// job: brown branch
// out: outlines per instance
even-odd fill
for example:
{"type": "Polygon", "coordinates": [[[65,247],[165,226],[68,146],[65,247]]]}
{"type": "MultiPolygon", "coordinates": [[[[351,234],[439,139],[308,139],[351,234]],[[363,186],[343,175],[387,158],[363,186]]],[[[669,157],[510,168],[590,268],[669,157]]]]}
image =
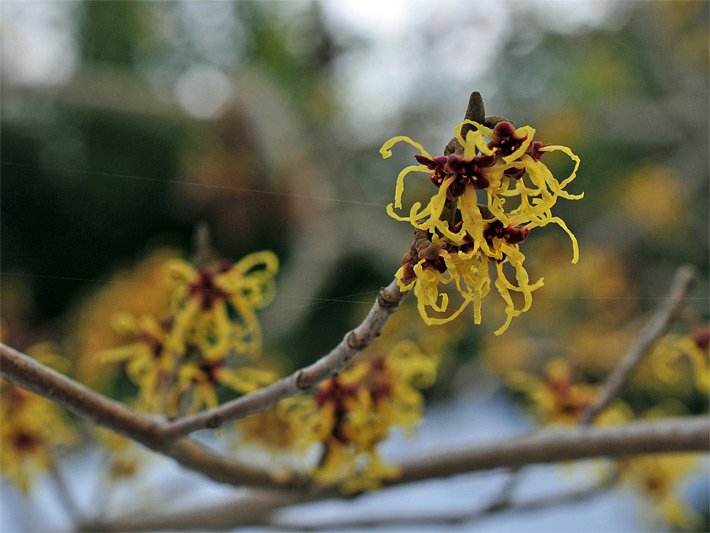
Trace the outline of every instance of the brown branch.
{"type": "Polygon", "coordinates": [[[687,452],[707,452],[710,446],[710,420],[705,416],[661,420],[631,422],[623,426],[611,427],[594,427],[554,428],[537,431],[534,435],[463,450],[429,455],[426,460],[409,461],[401,466],[401,475],[394,480],[385,482],[388,486],[473,471],[601,457],[615,457],[654,453],[687,452]]]}
{"type": "Polygon", "coordinates": [[[121,403],[110,399],[63,375],[43,365],[32,358],[0,342],[0,374],[6,380],[49,399],[68,410],[96,424],[113,430],[152,449],[159,449],[161,444],[156,437],[156,428],[160,425],[161,421],[138,413],[121,403]]]}
{"type": "Polygon", "coordinates": [[[499,505],[487,505],[467,511],[445,514],[409,514],[405,516],[389,516],[365,518],[359,518],[307,524],[289,523],[279,520],[273,520],[268,523],[277,527],[283,527],[290,531],[314,531],[318,530],[333,531],[339,529],[355,529],[359,530],[373,527],[394,526],[402,529],[413,526],[433,526],[467,524],[502,512],[517,513],[528,512],[587,500],[602,495],[617,482],[618,476],[612,475],[592,485],[569,491],[538,496],[518,501],[508,500],[499,505]]]}
{"type": "Polygon", "coordinates": [[[386,287],[381,289],[375,302],[361,324],[346,334],[339,344],[326,355],[311,365],[301,369],[271,385],[214,408],[169,422],[159,429],[162,439],[172,439],[189,434],[198,430],[218,427],[228,421],[237,419],[266,410],[283,399],[312,390],[318,383],[335,375],[343,368],[360,352],[370,345],[381,332],[388,318],[398,307],[405,294],[399,290],[395,279],[386,287]]]}
{"type": "MultiPolygon", "coordinates": [[[[582,427],[546,429],[529,436],[458,450],[428,454],[401,464],[399,477],[385,482],[385,486],[395,486],[424,480],[499,468],[605,457],[615,457],[659,453],[688,452],[707,452],[710,446],[710,421],[704,416],[634,422],[618,427],[582,427]]],[[[260,492],[242,497],[225,504],[158,516],[123,518],[104,524],[91,524],[94,529],[113,531],[147,531],[157,529],[180,529],[192,527],[186,524],[199,524],[200,529],[227,528],[267,523],[271,512],[287,506],[339,497],[336,489],[311,487],[310,490],[275,493],[260,492]]]]}
{"type": "Polygon", "coordinates": [[[216,481],[236,485],[249,485],[265,487],[282,487],[299,481],[280,472],[265,471],[225,456],[221,456],[186,438],[171,441],[163,438],[158,431],[165,424],[162,420],[135,412],[124,405],[95,392],[81,384],[41,364],[30,357],[0,342],[0,373],[4,379],[53,401],[68,410],[96,424],[115,431],[153,450],[173,458],[185,467],[195,470],[216,481]]]}
{"type": "Polygon", "coordinates": [[[0,374],[9,381],[43,396],[96,424],[115,431],[151,449],[172,457],[185,467],[198,471],[216,481],[236,485],[251,485],[265,487],[282,487],[302,482],[297,476],[281,472],[271,473],[233,459],[215,454],[198,444],[182,437],[196,430],[217,427],[225,422],[263,411],[284,398],[308,391],[340,370],[379,335],[390,314],[395,311],[404,296],[394,280],[388,287],[382,289],[368,314],[360,325],[348,333],[331,352],[314,363],[271,385],[216,408],[191,416],[169,421],[140,414],[120,403],[105,397],[39,363],[30,357],[4,344],[0,344],[0,374]]]}
{"type": "Polygon", "coordinates": [[[580,417],[579,424],[588,424],[612,402],[620,393],[641,361],[650,351],[656,340],[666,332],[678,314],[684,299],[688,294],[695,279],[695,271],[693,267],[686,265],[681,267],[676,271],[669,295],[638,335],[634,343],[606,380],[596,402],[587,408],[580,417]]]}
{"type": "Polygon", "coordinates": [[[87,521],[79,526],[79,531],[96,532],[145,532],[161,530],[194,530],[209,531],[231,529],[243,525],[265,524],[265,518],[276,509],[306,501],[304,494],[260,491],[222,503],[201,508],[146,516],[134,513],[130,516],[109,520],[87,521]]]}

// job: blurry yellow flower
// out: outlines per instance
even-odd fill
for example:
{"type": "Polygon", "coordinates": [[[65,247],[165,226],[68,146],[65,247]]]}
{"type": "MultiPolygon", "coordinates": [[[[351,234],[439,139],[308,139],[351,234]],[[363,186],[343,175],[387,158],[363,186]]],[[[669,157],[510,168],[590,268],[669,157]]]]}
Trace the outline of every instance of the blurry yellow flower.
{"type": "Polygon", "coordinates": [[[669,233],[683,220],[683,199],[681,185],[677,175],[661,167],[643,167],[636,170],[624,181],[622,190],[617,197],[624,200],[619,205],[639,226],[654,234],[664,229],[669,233]],[[663,190],[663,195],[657,192],[663,190]]]}
{"type": "Polygon", "coordinates": [[[186,261],[173,261],[170,266],[170,274],[174,284],[171,305],[174,321],[170,339],[176,351],[183,352],[188,344],[196,344],[205,357],[219,359],[233,352],[243,355],[259,355],[261,348],[261,328],[254,312],[269,304],[275,293],[274,277],[278,270],[278,258],[269,250],[248,255],[234,264],[226,262],[196,270],[186,261]]]}
{"type": "Polygon", "coordinates": [[[3,380],[0,384],[0,435],[0,470],[3,476],[7,476],[25,493],[29,491],[34,476],[40,471],[49,469],[52,465],[51,451],[60,445],[69,445],[75,442],[75,435],[68,425],[66,420],[56,405],[49,401],[3,380]]]}
{"type": "Polygon", "coordinates": [[[140,397],[138,408],[144,411],[165,413],[173,411],[169,399],[168,393],[173,384],[171,378],[178,360],[167,346],[167,338],[170,328],[170,320],[159,323],[153,317],[145,316],[138,321],[128,313],[119,313],[113,316],[114,329],[130,339],[130,343],[124,346],[105,351],[101,355],[102,362],[110,363],[126,361],[126,371],[129,378],[139,387],[140,397]]]}
{"type": "Polygon", "coordinates": [[[239,420],[240,440],[247,443],[255,443],[266,447],[272,451],[288,451],[292,450],[298,453],[305,452],[315,441],[316,406],[312,396],[297,396],[282,401],[271,408],[261,413],[239,420]]]}
{"type": "Polygon", "coordinates": [[[697,532],[704,522],[699,515],[682,502],[678,494],[679,484],[688,473],[697,465],[698,457],[688,454],[663,454],[633,457],[622,459],[617,462],[622,481],[637,491],[651,504],[649,508],[651,515],[658,515],[670,526],[697,532]]]}
{"type": "Polygon", "coordinates": [[[387,206],[387,213],[396,220],[408,222],[418,230],[419,241],[403,259],[403,267],[396,273],[401,290],[414,290],[422,317],[428,325],[442,324],[454,319],[472,302],[474,309],[474,323],[481,322],[481,301],[490,290],[489,263],[494,263],[497,277],[494,285],[506,305],[506,322],[495,333],[500,334],[507,328],[512,318],[529,309],[532,302],[532,291],[542,286],[542,280],[530,284],[520,246],[531,230],[551,223],[559,225],[572,240],[574,264],[578,259],[577,241],[564,222],[551,211],[558,198],[579,199],[584,195],[573,195],[563,190],[576,176],[580,160],[570,149],[562,146],[546,146],[533,140],[535,130],[529,126],[516,129],[507,121],[500,122],[492,129],[467,119],[453,130],[463,151],[434,158],[416,142],[405,136],[394,137],[383,144],[380,152],[384,158],[391,157],[391,147],[400,142],[408,143],[421,152],[414,157],[421,164],[405,167],[397,178],[394,203],[387,206]],[[415,202],[407,213],[401,213],[405,177],[412,172],[425,173],[438,189],[424,208],[420,202],[415,202]],[[569,176],[559,182],[540,159],[546,152],[561,151],[573,160],[574,168],[569,176]],[[453,282],[463,301],[454,311],[450,311],[448,295],[438,288],[453,282]],[[509,282],[504,272],[504,264],[511,264],[517,285],[509,282]],[[521,307],[516,306],[510,292],[521,292],[525,301],[521,307]],[[478,190],[485,191],[485,204],[479,204],[478,190]],[[472,127],[463,139],[463,126],[472,127]],[[440,316],[431,316],[430,309],[440,316]],[[506,204],[516,204],[508,210],[506,204]]]}
{"type": "Polygon", "coordinates": [[[349,367],[338,375],[322,383],[314,397],[293,398],[280,403],[268,411],[239,421],[241,442],[265,444],[273,452],[290,451],[302,454],[318,444],[322,449],[320,459],[312,474],[318,482],[328,485],[339,485],[345,493],[378,488],[383,480],[397,475],[397,468],[382,463],[376,447],[389,436],[393,426],[411,428],[422,416],[423,398],[419,389],[432,385],[436,377],[438,357],[425,355],[411,341],[399,341],[385,354],[381,352],[366,352],[349,367]]]}
{"type": "Polygon", "coordinates": [[[531,410],[538,415],[543,424],[576,424],[585,408],[592,404],[597,396],[597,391],[595,387],[584,383],[575,383],[571,370],[567,362],[560,358],[550,360],[545,367],[545,376],[541,379],[524,371],[514,371],[507,375],[507,383],[513,389],[524,393],[530,404],[531,410]]]}
{"type": "Polygon", "coordinates": [[[124,335],[115,330],[112,318],[116,313],[128,313],[135,317],[149,316],[160,317],[167,315],[170,288],[165,277],[165,265],[178,256],[178,251],[171,249],[160,249],[150,254],[139,262],[134,268],[112,275],[109,281],[79,304],[78,308],[72,312],[70,329],[71,333],[67,343],[67,353],[77,354],[76,367],[76,377],[80,382],[99,389],[105,386],[107,377],[113,375],[114,370],[111,365],[97,364],[97,354],[126,342],[124,335]]]}
{"type": "MultiPolygon", "coordinates": [[[[546,364],[543,378],[519,370],[510,372],[506,377],[509,388],[523,393],[532,412],[536,414],[543,425],[551,424],[570,425],[577,424],[583,412],[596,401],[598,394],[598,387],[575,380],[570,365],[564,359],[554,358],[546,364]]],[[[632,409],[624,402],[617,399],[594,419],[594,425],[605,426],[623,424],[635,418],[632,409]]]]}
{"type": "Polygon", "coordinates": [[[686,358],[692,366],[694,380],[697,388],[704,393],[710,392],[710,355],[708,349],[710,345],[710,327],[698,328],[692,335],[668,334],[656,343],[650,357],[653,370],[658,378],[669,383],[676,383],[682,375],[681,368],[676,364],[680,359],[686,358]]]}
{"type": "Polygon", "coordinates": [[[325,484],[340,483],[344,491],[370,490],[379,486],[381,480],[395,476],[397,472],[396,468],[382,464],[377,451],[377,445],[388,437],[392,426],[411,427],[421,418],[423,399],[419,389],[431,385],[436,377],[437,358],[426,356],[410,341],[401,341],[395,345],[386,357],[378,354],[370,355],[357,360],[354,365],[335,377],[321,384],[315,398],[317,420],[315,434],[317,440],[324,444],[322,460],[314,472],[315,479],[325,484]]]}
{"type": "Polygon", "coordinates": [[[179,402],[182,406],[184,399],[189,398],[189,402],[185,408],[185,412],[192,413],[197,411],[204,407],[209,408],[215,407],[219,404],[217,393],[219,387],[226,386],[239,393],[248,393],[274,382],[276,378],[275,374],[269,371],[251,367],[231,368],[226,358],[203,357],[199,354],[197,361],[182,363],[178,371],[178,378],[175,390],[179,397],[179,402]]]}
{"type": "Polygon", "coordinates": [[[244,366],[244,362],[260,356],[261,330],[255,313],[272,299],[275,291],[274,276],[278,268],[278,260],[272,252],[262,251],[245,257],[237,263],[221,262],[196,270],[187,262],[176,259],[167,264],[172,292],[166,294],[164,320],[158,321],[149,314],[137,319],[130,313],[115,313],[111,320],[115,329],[128,344],[102,352],[103,362],[126,362],[126,374],[139,388],[139,409],[171,414],[196,411],[205,406],[214,408],[218,403],[219,387],[226,386],[241,394],[274,382],[274,373],[244,366]]]}

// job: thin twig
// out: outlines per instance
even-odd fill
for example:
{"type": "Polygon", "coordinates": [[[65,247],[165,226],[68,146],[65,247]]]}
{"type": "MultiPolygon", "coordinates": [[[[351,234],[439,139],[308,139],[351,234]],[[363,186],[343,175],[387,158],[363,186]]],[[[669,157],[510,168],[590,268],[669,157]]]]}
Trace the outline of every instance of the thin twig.
{"type": "Polygon", "coordinates": [[[404,516],[388,516],[314,523],[306,525],[300,525],[291,522],[285,523],[277,519],[268,524],[286,528],[290,531],[315,531],[320,530],[331,531],[339,529],[362,529],[374,527],[393,526],[400,528],[415,526],[439,526],[443,524],[455,525],[466,524],[504,512],[518,513],[531,511],[578,502],[602,495],[617,482],[619,476],[611,475],[601,481],[589,486],[574,490],[553,494],[549,494],[519,501],[508,500],[503,504],[493,507],[488,505],[464,512],[441,514],[408,514],[404,516]]]}
{"type": "Polygon", "coordinates": [[[57,496],[71,520],[73,524],[77,524],[81,519],[81,512],[72,492],[67,484],[63,475],[54,457],[50,457],[49,464],[49,472],[56,488],[57,496]]]}
{"type": "Polygon", "coordinates": [[[631,375],[659,337],[663,335],[669,328],[673,320],[678,314],[684,299],[690,290],[695,279],[695,271],[693,267],[685,265],[679,268],[675,274],[671,289],[667,298],[645,326],[636,338],[634,343],[606,380],[596,402],[585,409],[580,418],[580,424],[589,424],[616,398],[628,381],[631,375]]]}
{"type": "Polygon", "coordinates": [[[130,516],[108,520],[97,520],[85,522],[79,526],[79,531],[96,532],[129,532],[165,530],[225,530],[248,524],[265,524],[264,520],[273,510],[289,505],[304,502],[304,494],[260,491],[222,503],[199,509],[192,509],[148,516],[134,513],[130,516]]]}
{"type": "Polygon", "coordinates": [[[202,268],[219,259],[219,256],[212,246],[212,241],[209,227],[206,222],[201,222],[196,225],[193,236],[193,251],[192,262],[198,269],[202,268]]]}
{"type": "Polygon", "coordinates": [[[123,404],[106,397],[40,363],[31,357],[18,351],[0,342],[0,375],[5,379],[21,387],[38,394],[54,402],[68,410],[98,425],[115,431],[152,449],[159,449],[162,443],[156,436],[156,429],[162,422],[158,419],[137,413],[123,404]]]}

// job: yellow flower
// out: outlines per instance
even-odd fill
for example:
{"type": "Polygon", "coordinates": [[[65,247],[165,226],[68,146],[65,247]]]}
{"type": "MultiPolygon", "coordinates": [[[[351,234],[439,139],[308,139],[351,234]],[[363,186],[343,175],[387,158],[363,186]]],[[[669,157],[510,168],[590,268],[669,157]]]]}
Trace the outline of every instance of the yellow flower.
{"type": "Polygon", "coordinates": [[[422,416],[423,398],[419,389],[431,385],[435,378],[438,358],[425,355],[411,341],[401,341],[395,345],[387,355],[373,353],[360,358],[352,366],[337,376],[321,384],[315,398],[316,413],[315,438],[324,444],[322,458],[314,473],[315,479],[326,484],[339,483],[345,492],[377,488],[382,480],[397,475],[397,468],[382,464],[377,451],[377,445],[388,437],[392,427],[412,427],[422,416]]]}
{"type": "Polygon", "coordinates": [[[682,502],[678,495],[680,482],[697,464],[698,457],[688,454],[665,454],[661,455],[650,455],[626,458],[616,462],[620,472],[622,481],[632,488],[640,492],[651,505],[651,514],[658,514],[668,525],[692,531],[698,531],[704,522],[699,515],[682,502]]]}
{"type": "Polygon", "coordinates": [[[166,264],[178,257],[178,251],[173,249],[161,249],[151,253],[129,270],[118,272],[74,309],[70,317],[71,333],[67,341],[67,352],[77,353],[76,368],[76,378],[81,382],[94,388],[103,389],[115,372],[114,366],[96,364],[96,355],[117,346],[125,341],[125,335],[116,331],[113,316],[117,313],[128,313],[135,317],[149,316],[162,317],[168,313],[168,303],[170,291],[165,274],[166,264]]]}
{"type": "Polygon", "coordinates": [[[239,422],[239,437],[242,442],[266,445],[272,453],[288,451],[304,454],[315,446],[321,447],[320,461],[313,468],[312,474],[315,480],[326,485],[339,485],[344,492],[354,492],[378,488],[383,480],[397,475],[398,468],[382,463],[377,450],[378,445],[388,437],[393,427],[411,428],[421,419],[424,399],[419,389],[432,385],[436,377],[439,355],[425,355],[412,341],[400,340],[392,344],[388,351],[366,351],[349,367],[336,376],[320,384],[315,396],[292,398],[281,402],[266,412],[249,417],[239,422]]]}
{"type": "Polygon", "coordinates": [[[584,409],[593,403],[597,396],[597,388],[584,383],[575,383],[568,363],[562,359],[557,358],[549,361],[545,368],[545,375],[543,379],[522,371],[511,372],[507,377],[507,383],[513,389],[524,393],[530,403],[531,410],[538,415],[543,424],[576,424],[584,409]]]}
{"type": "Polygon", "coordinates": [[[0,384],[0,440],[0,470],[4,476],[8,476],[24,493],[29,492],[33,476],[40,471],[49,469],[52,465],[51,451],[59,445],[69,445],[75,441],[75,435],[68,425],[61,412],[56,405],[34,394],[2,380],[0,384]]]}
{"type": "Polygon", "coordinates": [[[385,158],[391,157],[391,147],[400,142],[408,143],[421,153],[414,156],[420,164],[405,167],[397,178],[394,202],[387,207],[388,214],[397,220],[408,222],[418,230],[419,245],[415,244],[405,258],[397,276],[401,290],[414,290],[422,317],[429,326],[451,321],[473,302],[475,323],[481,322],[481,301],[490,290],[489,262],[494,263],[497,277],[494,285],[506,304],[506,322],[495,333],[500,334],[507,328],[512,318],[529,309],[532,302],[532,291],[542,286],[542,280],[530,284],[520,246],[531,230],[551,223],[559,225],[571,238],[573,250],[572,262],[576,263],[579,255],[577,241],[562,219],[553,215],[552,210],[558,198],[581,199],[583,195],[572,195],[563,189],[576,178],[579,159],[568,147],[548,146],[533,140],[535,132],[529,125],[516,129],[508,122],[502,120],[492,129],[467,119],[454,129],[461,150],[445,156],[433,157],[419,144],[405,136],[394,137],[383,144],[380,153],[385,158]],[[425,173],[438,189],[424,208],[420,202],[415,202],[407,212],[402,213],[405,177],[412,172],[425,173]],[[561,181],[556,179],[541,159],[544,153],[561,151],[574,162],[574,168],[568,177],[561,181]],[[447,294],[439,291],[439,285],[448,285],[453,281],[462,298],[461,304],[451,313],[447,294]],[[512,265],[517,286],[508,281],[504,272],[504,264],[512,265]],[[519,309],[513,301],[510,291],[522,293],[524,301],[519,309]],[[485,204],[479,204],[479,191],[485,191],[485,204]],[[470,128],[465,137],[461,134],[463,126],[470,128]],[[516,204],[512,209],[506,209],[506,204],[516,204]],[[442,316],[431,316],[429,309],[442,316]]]}
{"type": "Polygon", "coordinates": [[[139,409],[149,412],[173,412],[174,408],[170,404],[169,392],[173,384],[171,377],[175,369],[177,359],[167,345],[167,338],[170,328],[170,320],[159,323],[153,317],[145,316],[139,321],[127,313],[117,313],[113,318],[114,329],[131,340],[128,345],[104,351],[101,355],[102,362],[109,363],[126,361],[126,374],[140,389],[139,409]]]}
{"type": "Polygon", "coordinates": [[[316,409],[314,399],[310,396],[297,396],[282,401],[271,408],[261,413],[239,420],[240,440],[247,443],[255,443],[265,447],[274,452],[293,450],[299,453],[305,452],[315,441],[316,409]]]}
{"type": "Polygon", "coordinates": [[[708,348],[710,343],[710,327],[698,328],[692,335],[684,335],[670,334],[659,340],[654,348],[650,358],[654,372],[658,378],[668,383],[676,383],[680,377],[676,363],[683,357],[687,358],[692,366],[694,379],[696,386],[700,391],[707,393],[710,389],[710,373],[708,348]]]}
{"type": "Polygon", "coordinates": [[[196,270],[186,261],[174,261],[169,268],[174,283],[171,306],[174,319],[171,341],[177,351],[183,353],[187,344],[196,344],[207,358],[220,359],[232,352],[242,355],[258,356],[261,349],[261,328],[254,311],[264,307],[271,301],[275,293],[274,277],[278,270],[278,258],[269,250],[248,255],[236,263],[222,263],[196,270]]]}
{"type": "Polygon", "coordinates": [[[261,355],[261,329],[255,312],[270,302],[275,292],[274,276],[278,268],[278,260],[272,252],[264,251],[248,255],[237,263],[219,262],[196,270],[186,261],[173,260],[167,266],[172,284],[171,294],[165,296],[169,302],[167,318],[160,322],[146,314],[138,320],[128,313],[116,313],[113,317],[114,329],[130,341],[127,345],[102,352],[103,362],[127,361],[126,371],[129,378],[138,385],[140,392],[138,407],[143,410],[173,414],[196,411],[204,406],[215,407],[218,403],[219,387],[226,386],[240,393],[246,393],[273,382],[274,373],[250,367],[232,368],[261,355]]]}
{"type": "Polygon", "coordinates": [[[182,363],[178,371],[178,380],[175,390],[178,395],[180,405],[186,398],[190,400],[184,412],[193,413],[204,407],[211,408],[216,407],[219,403],[216,391],[222,386],[226,386],[239,393],[248,393],[275,382],[276,375],[269,371],[251,367],[231,368],[226,358],[205,357],[199,352],[196,361],[182,363]]]}

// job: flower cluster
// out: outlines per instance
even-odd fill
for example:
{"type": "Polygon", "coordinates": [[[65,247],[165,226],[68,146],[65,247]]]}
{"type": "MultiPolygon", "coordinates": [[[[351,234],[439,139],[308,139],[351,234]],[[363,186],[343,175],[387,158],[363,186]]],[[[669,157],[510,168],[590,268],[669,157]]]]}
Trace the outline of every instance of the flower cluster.
{"type": "MultiPolygon", "coordinates": [[[[66,418],[56,404],[4,380],[0,380],[0,451],[0,470],[3,476],[8,476],[25,494],[30,490],[33,477],[38,472],[52,468],[53,464],[52,453],[59,446],[75,444],[76,436],[66,418]]],[[[55,355],[48,352],[48,343],[43,343],[32,347],[27,351],[47,365],[61,368],[65,361],[55,355]]]]}
{"type": "MultiPolygon", "coordinates": [[[[539,377],[524,371],[517,370],[509,373],[506,377],[507,384],[511,389],[522,393],[529,408],[543,425],[571,425],[578,424],[582,415],[586,409],[595,403],[599,394],[599,388],[580,379],[567,361],[561,358],[553,358],[546,363],[543,376],[539,377]]],[[[594,419],[595,425],[613,425],[623,423],[633,419],[633,412],[626,402],[617,399],[594,419]]]]}
{"type": "Polygon", "coordinates": [[[319,462],[313,467],[313,477],[325,485],[339,484],[346,493],[377,488],[383,480],[397,475],[397,468],[383,463],[378,452],[378,445],[388,437],[393,426],[411,428],[422,416],[423,398],[420,389],[431,385],[435,381],[438,358],[426,355],[411,341],[399,341],[387,352],[372,352],[363,354],[352,366],[320,385],[314,397],[296,398],[283,402],[266,412],[240,421],[242,441],[269,445],[273,449],[282,448],[304,453],[317,444],[320,449],[319,462]]]}
{"type": "Polygon", "coordinates": [[[531,409],[540,419],[543,424],[573,424],[577,423],[583,411],[595,401],[598,392],[596,387],[575,380],[569,365],[565,360],[557,358],[549,361],[545,368],[545,374],[542,379],[523,371],[514,371],[508,374],[507,383],[512,389],[522,392],[526,397],[531,409]]]}
{"type": "Polygon", "coordinates": [[[693,333],[684,335],[676,334],[668,334],[657,342],[650,357],[654,372],[658,378],[667,383],[673,383],[678,381],[680,377],[676,363],[683,358],[687,359],[692,366],[694,382],[698,390],[707,394],[710,390],[710,363],[709,359],[710,337],[710,327],[697,328],[693,333]]]}
{"type": "Polygon", "coordinates": [[[556,223],[570,236],[573,249],[572,262],[577,262],[579,253],[576,239],[563,220],[551,213],[559,198],[574,200],[583,198],[583,194],[573,195],[564,190],[575,179],[580,160],[569,148],[534,141],[535,130],[530,125],[515,129],[509,121],[499,121],[493,129],[467,119],[454,129],[459,149],[445,156],[433,157],[419,144],[405,136],[394,137],[383,144],[380,154],[387,159],[395,143],[406,142],[418,150],[415,158],[419,164],[405,167],[397,177],[394,203],[387,206],[387,213],[396,220],[409,222],[417,231],[417,239],[396,273],[400,288],[416,295],[421,316],[428,325],[445,323],[457,317],[470,303],[473,307],[475,324],[481,323],[481,302],[491,289],[490,264],[494,265],[496,276],[494,285],[506,305],[506,321],[495,333],[499,334],[507,329],[512,318],[531,308],[533,291],[543,285],[543,279],[531,283],[524,264],[525,258],[519,247],[534,228],[556,223]],[[418,201],[402,214],[405,177],[412,172],[425,173],[437,190],[425,206],[418,201]],[[558,181],[541,159],[545,154],[556,151],[564,152],[575,164],[568,178],[558,181]],[[449,310],[449,296],[440,287],[452,284],[463,299],[457,310],[449,310]],[[511,265],[516,284],[508,280],[504,265],[511,265]],[[516,306],[512,293],[522,293],[522,306],[516,306]]]}
{"type": "Polygon", "coordinates": [[[679,496],[680,485],[686,476],[698,467],[698,455],[688,454],[665,454],[631,457],[618,460],[617,465],[621,480],[625,485],[641,494],[650,505],[645,507],[650,509],[652,519],[660,519],[677,530],[700,531],[703,526],[703,518],[683,501],[679,496]]]}
{"type": "MultiPolygon", "coordinates": [[[[687,454],[667,454],[656,456],[633,456],[616,460],[612,463],[620,482],[638,492],[653,508],[658,517],[674,527],[696,530],[702,522],[697,514],[679,498],[679,486],[685,477],[697,464],[697,455],[687,454]]],[[[546,364],[544,377],[540,378],[522,371],[511,371],[507,377],[508,386],[523,393],[531,409],[539,418],[542,424],[559,424],[570,425],[577,424],[585,408],[594,403],[598,395],[598,387],[575,379],[568,363],[562,359],[552,359],[546,364]]],[[[600,425],[616,425],[628,423],[636,417],[629,404],[618,399],[595,419],[594,423],[600,425]]],[[[678,408],[675,403],[663,403],[644,412],[642,418],[658,418],[670,415],[668,407],[678,408]]]]}
{"type": "Polygon", "coordinates": [[[323,454],[314,475],[316,479],[325,483],[343,482],[344,491],[356,491],[377,488],[382,480],[398,475],[397,468],[382,463],[377,450],[377,445],[388,437],[392,426],[411,427],[421,418],[423,398],[418,389],[429,386],[435,381],[437,361],[419,351],[416,345],[408,341],[401,341],[385,356],[375,353],[364,358],[339,375],[321,384],[315,398],[318,420],[316,432],[317,439],[323,443],[323,454]]]}
{"type": "Polygon", "coordinates": [[[273,373],[244,364],[256,362],[261,352],[261,328],[255,312],[267,305],[275,294],[274,277],[278,269],[278,260],[272,252],[262,251],[245,257],[237,263],[219,262],[196,269],[185,261],[175,260],[169,263],[167,268],[172,287],[166,316],[159,320],[151,316],[136,318],[126,313],[114,315],[114,327],[129,341],[125,346],[103,352],[102,359],[106,362],[126,361],[127,376],[140,388],[139,406],[142,410],[170,413],[193,412],[205,406],[214,408],[218,403],[218,387],[226,386],[239,393],[250,392],[275,380],[273,373]]]}

